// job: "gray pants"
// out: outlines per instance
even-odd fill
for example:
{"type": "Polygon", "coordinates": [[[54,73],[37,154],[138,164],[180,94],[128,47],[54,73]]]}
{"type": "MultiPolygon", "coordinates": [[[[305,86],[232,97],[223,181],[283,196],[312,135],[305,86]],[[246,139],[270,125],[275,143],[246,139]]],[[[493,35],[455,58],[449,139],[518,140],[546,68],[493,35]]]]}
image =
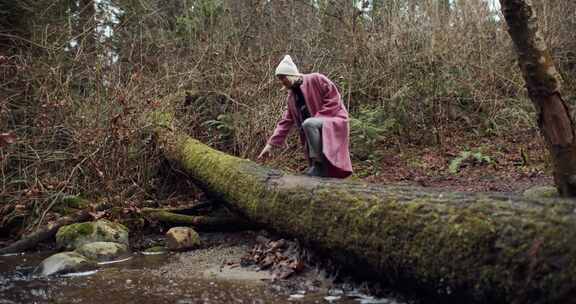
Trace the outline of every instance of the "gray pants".
{"type": "Polygon", "coordinates": [[[305,134],[308,146],[309,156],[311,160],[318,161],[322,161],[322,135],[321,133],[323,122],[322,118],[308,118],[302,123],[302,127],[305,134]]]}

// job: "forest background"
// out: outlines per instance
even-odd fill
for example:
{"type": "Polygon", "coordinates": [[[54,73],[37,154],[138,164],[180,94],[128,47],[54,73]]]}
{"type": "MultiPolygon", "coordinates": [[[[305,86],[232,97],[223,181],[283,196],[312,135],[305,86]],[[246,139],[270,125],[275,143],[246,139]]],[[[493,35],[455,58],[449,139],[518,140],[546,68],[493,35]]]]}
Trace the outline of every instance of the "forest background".
{"type": "MultiPolygon", "coordinates": [[[[144,206],[178,202],[177,188],[192,187],[178,177],[166,178],[166,165],[156,147],[144,114],[154,109],[169,107],[177,110],[181,128],[198,139],[230,154],[253,159],[264,145],[285,108],[285,94],[272,74],[282,55],[291,54],[302,72],[322,72],[336,83],[351,114],[351,146],[356,178],[379,183],[399,183],[477,191],[521,191],[531,185],[551,182],[547,151],[536,124],[534,107],[528,98],[505,21],[493,4],[480,0],[380,0],[364,1],[342,0],[61,0],[0,0],[0,219],[2,236],[15,236],[58,219],[63,198],[75,194],[122,209],[118,216],[127,217],[144,206]]],[[[576,2],[558,0],[534,1],[545,38],[564,80],[563,97],[572,106],[576,100],[574,78],[576,71],[576,2]]],[[[297,138],[292,136],[283,150],[268,165],[299,173],[306,165],[297,138]]]]}

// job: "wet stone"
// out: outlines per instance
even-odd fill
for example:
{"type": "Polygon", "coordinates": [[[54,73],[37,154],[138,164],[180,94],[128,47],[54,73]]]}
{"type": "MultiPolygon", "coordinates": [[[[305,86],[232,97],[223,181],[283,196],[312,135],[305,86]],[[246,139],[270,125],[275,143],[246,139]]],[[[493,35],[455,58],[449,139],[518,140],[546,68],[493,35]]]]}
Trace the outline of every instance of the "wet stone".
{"type": "Polygon", "coordinates": [[[194,229],[187,227],[174,227],[169,230],[166,234],[166,244],[168,249],[174,251],[180,251],[198,248],[200,244],[200,239],[198,233],[194,229]]]}
{"type": "Polygon", "coordinates": [[[112,242],[95,242],[91,243],[85,244],[76,249],[76,252],[90,259],[101,261],[107,261],[111,260],[128,253],[128,248],[126,245],[112,242]]]}
{"type": "Polygon", "coordinates": [[[76,252],[62,252],[51,256],[42,261],[40,265],[35,269],[35,274],[42,276],[48,276],[60,274],[64,274],[74,272],[79,272],[91,270],[97,268],[97,264],[76,252]]]}

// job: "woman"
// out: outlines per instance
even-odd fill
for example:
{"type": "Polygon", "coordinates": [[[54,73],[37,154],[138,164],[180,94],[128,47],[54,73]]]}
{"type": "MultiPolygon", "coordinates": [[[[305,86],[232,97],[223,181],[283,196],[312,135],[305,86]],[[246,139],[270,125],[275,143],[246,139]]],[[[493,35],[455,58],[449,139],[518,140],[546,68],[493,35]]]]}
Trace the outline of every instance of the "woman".
{"type": "Polygon", "coordinates": [[[345,178],[352,174],[352,167],[349,152],[349,136],[348,113],[344,106],[339,92],[335,85],[325,76],[318,73],[301,75],[289,55],[286,55],[276,69],[275,74],[284,87],[290,91],[287,98],[288,108],[284,113],[282,118],[278,123],[274,132],[258,157],[260,159],[270,155],[273,147],[277,147],[282,145],[293,125],[298,128],[301,141],[304,147],[310,166],[306,174],[310,176],[315,176],[345,178]]]}

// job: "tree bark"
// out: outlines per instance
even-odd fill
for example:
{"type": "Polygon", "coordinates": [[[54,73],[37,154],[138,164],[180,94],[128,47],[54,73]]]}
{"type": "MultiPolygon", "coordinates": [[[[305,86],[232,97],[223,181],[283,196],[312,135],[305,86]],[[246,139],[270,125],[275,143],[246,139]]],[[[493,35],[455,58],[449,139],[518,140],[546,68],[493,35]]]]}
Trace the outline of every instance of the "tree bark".
{"type": "Polygon", "coordinates": [[[563,100],[560,92],[561,86],[561,78],[555,66],[552,58],[539,29],[536,14],[532,6],[532,0],[500,0],[502,11],[507,22],[509,33],[515,45],[519,58],[519,65],[524,76],[529,95],[538,112],[538,124],[547,144],[552,157],[554,169],[554,179],[559,192],[563,196],[572,197],[576,196],[576,146],[574,126],[567,103],[563,100]]]}
{"type": "Polygon", "coordinates": [[[364,278],[375,280],[398,287],[409,286],[409,292],[421,291],[428,295],[451,299],[458,303],[567,303],[576,295],[576,230],[575,202],[560,199],[540,202],[499,194],[475,194],[443,192],[429,189],[406,187],[382,186],[347,180],[325,179],[291,175],[217,151],[183,134],[171,129],[171,115],[155,113],[157,139],[167,158],[179,164],[207,192],[230,205],[251,220],[277,231],[299,239],[339,263],[344,268],[364,278]]]}
{"type": "Polygon", "coordinates": [[[77,29],[83,42],[83,48],[85,53],[95,58],[96,44],[97,35],[96,30],[96,9],[94,0],[79,0],[79,14],[78,18],[79,20],[78,29],[77,29]]]}
{"type": "Polygon", "coordinates": [[[451,1],[449,0],[436,0],[440,2],[438,2],[438,9],[440,24],[442,28],[447,27],[449,26],[451,11],[451,1]]]}

